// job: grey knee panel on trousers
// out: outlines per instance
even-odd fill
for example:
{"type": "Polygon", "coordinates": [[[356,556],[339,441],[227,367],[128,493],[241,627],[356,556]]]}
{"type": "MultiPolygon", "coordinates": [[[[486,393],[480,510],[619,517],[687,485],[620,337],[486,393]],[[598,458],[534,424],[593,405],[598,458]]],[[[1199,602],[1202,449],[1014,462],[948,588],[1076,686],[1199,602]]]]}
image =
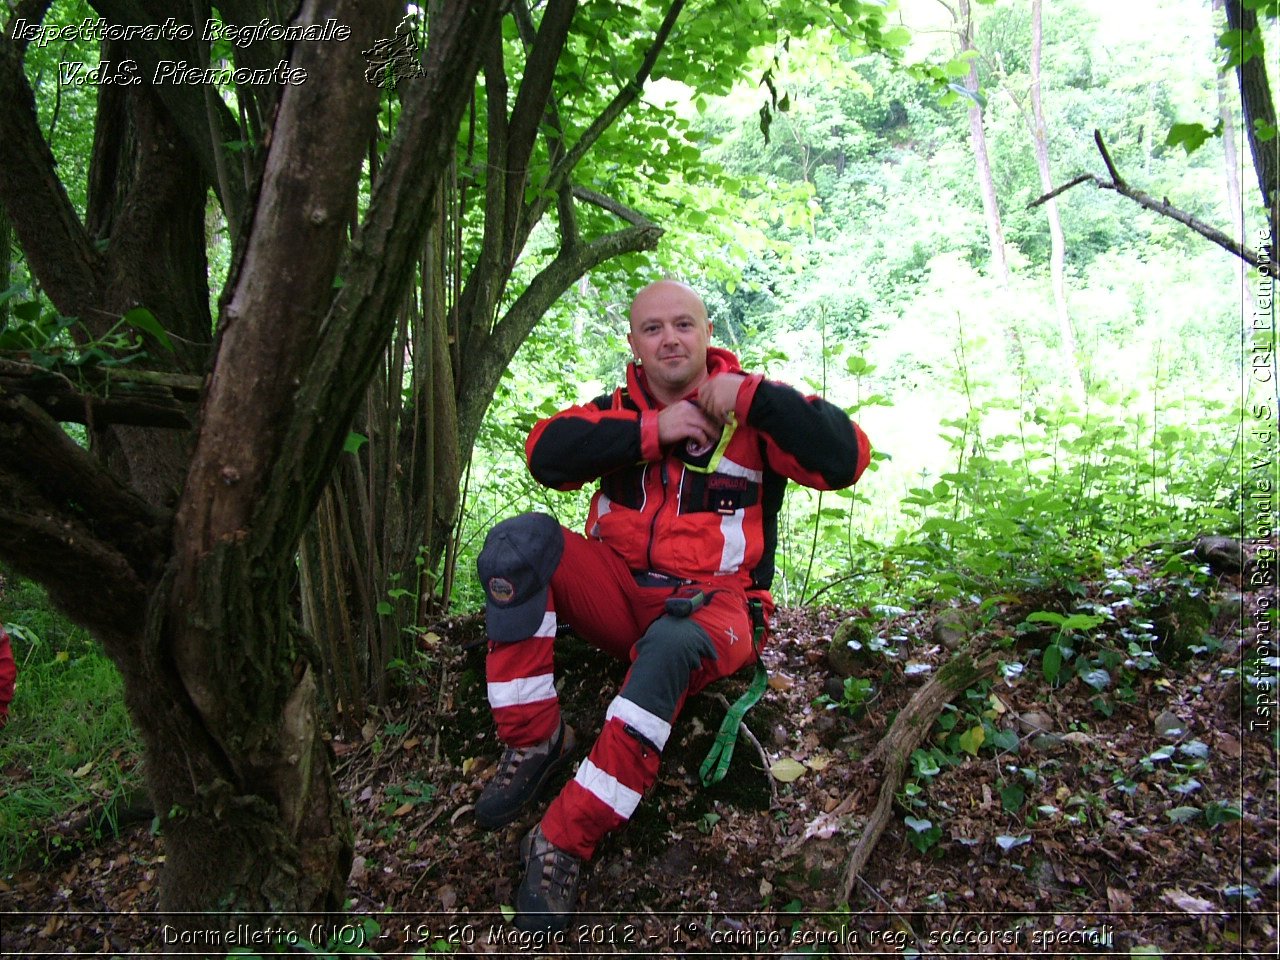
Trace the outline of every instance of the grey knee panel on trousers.
{"type": "Polygon", "coordinates": [[[678,704],[688,688],[691,674],[699,668],[704,659],[718,660],[715,649],[706,631],[692,619],[663,616],[654,622],[636,644],[636,657],[620,695],[643,709],[665,720],[672,718],[678,704]]]}

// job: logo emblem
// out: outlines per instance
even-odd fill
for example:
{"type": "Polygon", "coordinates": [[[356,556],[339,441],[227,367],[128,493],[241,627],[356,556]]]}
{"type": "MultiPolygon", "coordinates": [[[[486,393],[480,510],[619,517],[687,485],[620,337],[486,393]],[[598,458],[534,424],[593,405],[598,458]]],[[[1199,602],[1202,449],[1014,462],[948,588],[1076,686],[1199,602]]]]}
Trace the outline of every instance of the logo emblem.
{"type": "Polygon", "coordinates": [[[502,605],[510,603],[515,598],[515,590],[513,584],[507,579],[495,576],[489,579],[487,587],[490,598],[497,604],[502,605]]]}

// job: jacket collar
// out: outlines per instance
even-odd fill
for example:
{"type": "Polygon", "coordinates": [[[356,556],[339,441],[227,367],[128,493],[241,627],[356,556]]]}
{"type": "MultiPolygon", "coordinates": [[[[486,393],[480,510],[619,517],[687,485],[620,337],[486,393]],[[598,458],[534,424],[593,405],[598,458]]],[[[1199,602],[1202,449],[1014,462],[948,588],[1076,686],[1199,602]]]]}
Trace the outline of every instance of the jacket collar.
{"type": "MultiPolygon", "coordinates": [[[[661,409],[662,405],[653,397],[648,387],[643,368],[631,361],[627,366],[626,377],[628,390],[631,397],[642,410],[652,410],[661,409]]],[[[743,373],[740,362],[734,354],[723,348],[710,346],[707,353],[707,370],[710,377],[725,373],[743,373]]],[[[696,394],[690,393],[685,399],[692,399],[696,394]]]]}

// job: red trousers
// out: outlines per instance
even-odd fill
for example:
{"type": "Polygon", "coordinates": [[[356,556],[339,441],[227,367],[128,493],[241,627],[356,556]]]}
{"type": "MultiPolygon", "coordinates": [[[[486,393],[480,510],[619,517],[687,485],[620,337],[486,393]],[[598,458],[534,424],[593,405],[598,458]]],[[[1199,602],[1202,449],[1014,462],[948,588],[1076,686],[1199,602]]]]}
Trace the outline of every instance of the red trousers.
{"type": "Polygon", "coordinates": [[[550,582],[547,615],[533,637],[513,643],[490,642],[487,663],[488,693],[499,737],[510,746],[529,746],[553,737],[561,718],[554,682],[554,644],[557,622],[572,624],[573,632],[599,649],[632,663],[619,693],[609,706],[603,730],[575,775],[549,807],[541,823],[545,834],[555,846],[583,859],[589,858],[604,835],[629,820],[644,793],[656,780],[660,755],[687,695],[733,673],[754,659],[751,616],[742,584],[731,579],[704,581],[679,589],[682,596],[700,588],[709,601],[686,619],[664,615],[664,603],[676,592],[676,585],[634,575],[610,546],[565,529],[563,555],[550,582]]]}

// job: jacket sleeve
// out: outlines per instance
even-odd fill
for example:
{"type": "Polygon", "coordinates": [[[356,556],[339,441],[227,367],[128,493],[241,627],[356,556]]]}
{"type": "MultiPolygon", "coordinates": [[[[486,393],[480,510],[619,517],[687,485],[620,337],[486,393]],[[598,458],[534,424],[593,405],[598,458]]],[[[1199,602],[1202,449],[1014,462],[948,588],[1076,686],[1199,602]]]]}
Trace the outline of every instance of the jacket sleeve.
{"type": "Polygon", "coordinates": [[[839,489],[854,484],[870,462],[871,448],[866,435],[840,408],[816,396],[804,396],[789,385],[766,380],[759,374],[750,376],[740,387],[734,414],[763,435],[767,460],[773,470],[804,485],[817,489],[839,489]]]}
{"type": "Polygon", "coordinates": [[[584,405],[571,407],[537,423],[526,441],[526,456],[531,474],[539,482],[554,489],[574,490],[618,468],[660,458],[657,412],[648,410],[612,409],[606,396],[584,405]]]}

